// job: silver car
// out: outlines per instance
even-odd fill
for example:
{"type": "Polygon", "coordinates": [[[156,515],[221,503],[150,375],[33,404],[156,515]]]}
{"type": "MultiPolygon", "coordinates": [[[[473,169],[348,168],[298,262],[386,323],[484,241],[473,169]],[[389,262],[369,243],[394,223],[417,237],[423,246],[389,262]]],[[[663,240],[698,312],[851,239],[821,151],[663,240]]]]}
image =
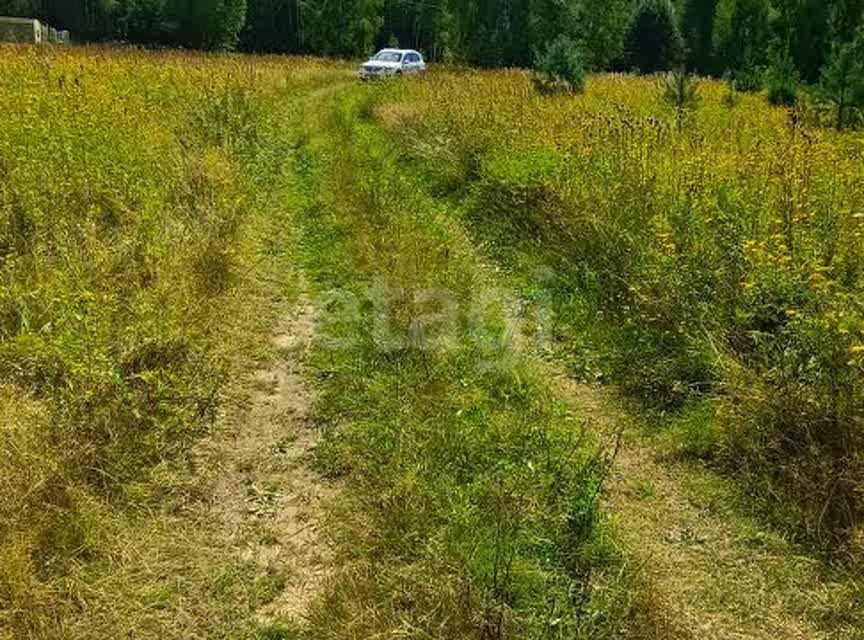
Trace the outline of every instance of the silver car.
{"type": "Polygon", "coordinates": [[[407,74],[422,73],[427,67],[421,54],[415,50],[405,49],[383,49],[376,54],[361,66],[359,72],[359,77],[363,80],[407,74]]]}

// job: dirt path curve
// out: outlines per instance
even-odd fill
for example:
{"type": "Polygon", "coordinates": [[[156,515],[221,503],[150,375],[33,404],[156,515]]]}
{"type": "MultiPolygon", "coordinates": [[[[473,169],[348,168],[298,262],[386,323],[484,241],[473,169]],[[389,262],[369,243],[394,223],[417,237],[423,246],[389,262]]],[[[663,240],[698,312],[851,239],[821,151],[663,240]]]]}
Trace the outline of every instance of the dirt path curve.
{"type": "Polygon", "coordinates": [[[314,395],[303,375],[303,365],[312,341],[314,329],[314,311],[307,299],[301,298],[290,313],[274,330],[272,337],[273,357],[254,374],[247,405],[230,429],[225,429],[210,442],[219,465],[210,509],[226,535],[225,546],[240,555],[243,561],[254,561],[268,574],[285,581],[276,598],[257,611],[260,623],[289,620],[300,621],[312,600],[321,590],[329,574],[329,549],[322,533],[322,502],[337,491],[337,487],[319,476],[310,467],[310,458],[321,433],[310,419],[314,395]]]}
{"type": "MultiPolygon", "coordinates": [[[[831,607],[844,607],[837,597],[840,586],[821,581],[816,562],[799,554],[781,539],[749,535],[739,522],[698,502],[687,488],[690,471],[658,460],[655,450],[636,431],[624,427],[621,446],[607,485],[606,506],[614,515],[623,544],[644,569],[644,619],[636,636],[640,638],[719,640],[757,639],[788,640],[816,640],[822,638],[861,638],[857,631],[848,627],[818,628],[813,621],[814,615],[842,614],[831,607]]],[[[603,438],[610,439],[630,420],[604,389],[580,384],[560,374],[555,378],[564,398],[603,438]]]]}

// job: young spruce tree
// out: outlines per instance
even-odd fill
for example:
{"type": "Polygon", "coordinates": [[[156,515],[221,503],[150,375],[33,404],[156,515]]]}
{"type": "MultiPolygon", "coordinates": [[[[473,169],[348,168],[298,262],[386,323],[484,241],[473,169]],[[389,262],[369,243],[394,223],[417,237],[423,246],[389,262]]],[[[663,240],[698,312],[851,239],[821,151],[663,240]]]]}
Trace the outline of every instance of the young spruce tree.
{"type": "Polygon", "coordinates": [[[846,128],[849,124],[855,111],[864,107],[864,27],[862,27],[852,42],[836,45],[828,64],[822,71],[821,92],[825,99],[833,106],[835,113],[835,127],[839,130],[846,128]]]}

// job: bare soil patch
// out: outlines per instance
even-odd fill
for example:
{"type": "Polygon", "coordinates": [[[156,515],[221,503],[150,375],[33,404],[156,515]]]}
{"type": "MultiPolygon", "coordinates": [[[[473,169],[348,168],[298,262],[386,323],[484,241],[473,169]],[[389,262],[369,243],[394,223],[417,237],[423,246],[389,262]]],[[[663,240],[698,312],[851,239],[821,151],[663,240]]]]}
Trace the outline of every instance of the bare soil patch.
{"type": "Polygon", "coordinates": [[[245,561],[254,561],[266,572],[284,584],[274,600],[258,610],[258,617],[262,623],[288,619],[299,621],[330,575],[330,549],[324,536],[322,503],[336,492],[336,486],[319,475],[310,466],[311,456],[321,434],[311,416],[314,394],[303,375],[303,365],[314,335],[314,310],[308,301],[301,299],[294,309],[276,328],[272,336],[273,357],[253,375],[247,405],[229,428],[223,429],[207,444],[209,464],[215,464],[215,485],[210,509],[223,530],[224,544],[245,561]]]}

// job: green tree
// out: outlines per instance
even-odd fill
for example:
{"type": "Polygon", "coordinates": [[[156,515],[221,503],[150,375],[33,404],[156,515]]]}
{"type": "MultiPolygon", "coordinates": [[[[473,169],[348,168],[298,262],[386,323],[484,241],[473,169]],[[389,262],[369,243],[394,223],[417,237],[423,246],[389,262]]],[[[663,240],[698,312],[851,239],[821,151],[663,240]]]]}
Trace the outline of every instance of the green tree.
{"type": "Polygon", "coordinates": [[[70,30],[80,37],[97,40],[113,36],[117,25],[112,17],[117,5],[117,0],[13,0],[9,3],[14,15],[37,18],[57,28],[70,30]]]}
{"type": "Polygon", "coordinates": [[[832,0],[827,2],[829,18],[828,18],[830,38],[831,42],[838,43],[845,43],[853,40],[857,30],[864,20],[864,0],[832,0]]]}
{"type": "Polygon", "coordinates": [[[372,49],[376,37],[383,24],[382,10],[384,0],[321,0],[314,3],[304,3],[302,16],[306,25],[308,43],[314,52],[326,55],[350,57],[365,55],[372,49]]]}
{"type": "Polygon", "coordinates": [[[643,0],[635,14],[628,33],[626,49],[628,62],[632,68],[636,68],[643,73],[651,73],[671,69],[680,62],[683,52],[683,42],[677,24],[674,8],[669,0],[643,0]]]}
{"type": "Polygon", "coordinates": [[[246,16],[246,0],[174,0],[174,4],[168,12],[173,15],[179,26],[177,37],[179,43],[190,47],[206,49],[231,49],[237,44],[246,16]]]}
{"type": "Polygon", "coordinates": [[[680,132],[689,116],[697,109],[701,101],[698,82],[693,76],[687,73],[685,69],[680,69],[667,73],[662,82],[663,95],[664,101],[674,109],[676,116],[676,122],[680,132]]]}
{"type": "Polygon", "coordinates": [[[772,48],[788,51],[802,77],[809,81],[818,79],[819,72],[830,50],[829,17],[829,8],[832,0],[772,0],[772,9],[770,21],[773,39],[772,48]]]}
{"type": "Polygon", "coordinates": [[[862,28],[852,42],[836,46],[829,63],[822,72],[821,92],[825,99],[834,106],[835,113],[835,125],[838,130],[842,130],[849,124],[853,110],[864,107],[864,28],[862,28]]]}
{"type": "Polygon", "coordinates": [[[719,0],[715,14],[713,37],[715,52],[721,65],[729,70],[752,73],[754,69],[767,62],[770,37],[770,7],[767,0],[719,0]]]}
{"type": "Polygon", "coordinates": [[[768,91],[768,98],[769,102],[776,105],[793,106],[797,101],[799,78],[799,73],[792,58],[788,52],[781,51],[774,54],[770,65],[766,73],[766,84],[768,91]]]}
{"type": "Polygon", "coordinates": [[[383,26],[379,29],[376,39],[377,46],[389,46],[392,41],[398,41],[401,46],[424,50],[430,52],[437,52],[435,45],[440,31],[439,20],[443,7],[437,3],[423,2],[417,2],[413,0],[385,0],[383,7],[383,26]]]}
{"type": "Polygon", "coordinates": [[[622,57],[630,19],[634,8],[634,0],[581,0],[574,7],[575,21],[573,33],[581,48],[586,65],[591,69],[600,70],[608,68],[622,57]]]}
{"type": "Polygon", "coordinates": [[[702,74],[708,74],[714,71],[713,40],[714,18],[718,0],[685,0],[682,15],[682,28],[687,55],[688,67],[702,74]]]}
{"type": "Polygon", "coordinates": [[[575,0],[529,0],[526,4],[529,35],[532,48],[538,49],[551,47],[560,36],[564,37],[563,43],[571,46],[572,42],[566,43],[566,39],[571,39],[576,30],[579,17],[577,13],[580,8],[579,3],[575,0]]]}
{"type": "Polygon", "coordinates": [[[799,6],[799,13],[796,22],[792,52],[801,75],[807,82],[816,82],[819,78],[820,70],[826,62],[830,54],[831,46],[830,19],[830,3],[825,0],[803,0],[799,6]]]}
{"type": "Polygon", "coordinates": [[[33,3],[27,0],[0,0],[0,15],[16,17],[26,15],[31,12],[33,3]]]}
{"type": "Polygon", "coordinates": [[[113,12],[113,16],[116,23],[117,34],[122,38],[137,42],[158,42],[164,40],[167,34],[166,15],[166,0],[118,0],[113,12]]]}
{"type": "Polygon", "coordinates": [[[300,2],[296,0],[247,0],[247,10],[246,25],[241,33],[240,44],[241,48],[247,51],[266,52],[279,52],[298,53],[303,51],[304,39],[300,2]]]}
{"type": "Polygon", "coordinates": [[[560,35],[541,52],[536,56],[533,75],[535,87],[542,93],[572,93],[581,92],[584,86],[584,69],[581,53],[576,43],[566,35],[560,35]]]}

